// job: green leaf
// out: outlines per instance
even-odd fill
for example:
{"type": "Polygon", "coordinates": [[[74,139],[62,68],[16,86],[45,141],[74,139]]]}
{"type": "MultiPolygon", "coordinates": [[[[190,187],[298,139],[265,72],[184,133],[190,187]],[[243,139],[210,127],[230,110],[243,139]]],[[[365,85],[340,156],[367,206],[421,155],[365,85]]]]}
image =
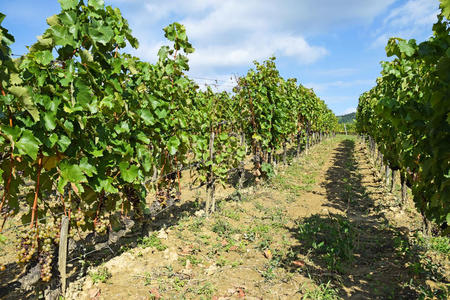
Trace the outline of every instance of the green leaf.
{"type": "Polygon", "coordinates": [[[53,46],[53,39],[51,38],[45,38],[42,36],[38,36],[38,41],[29,48],[30,52],[33,52],[43,50],[51,50],[53,46]]]}
{"type": "Polygon", "coordinates": [[[54,130],[56,126],[56,118],[54,114],[49,112],[45,112],[43,118],[44,124],[47,130],[50,131],[54,130]]]}
{"type": "Polygon", "coordinates": [[[28,88],[27,87],[17,86],[13,86],[9,88],[9,91],[13,94],[18,98],[19,98],[25,108],[30,114],[33,118],[35,122],[39,121],[40,119],[39,115],[39,111],[33,101],[28,88]]]}
{"type": "Polygon", "coordinates": [[[149,144],[150,142],[150,140],[143,132],[139,132],[136,136],[138,140],[146,144],[149,144]]]}
{"type": "MultiPolygon", "coordinates": [[[[448,0],[440,0],[441,4],[440,4],[442,11],[443,15],[449,20],[450,20],[450,1],[448,0]]],[[[447,222],[450,223],[449,218],[449,216],[447,216],[447,222]]]]}
{"type": "Polygon", "coordinates": [[[75,97],[77,101],[80,105],[84,107],[88,105],[91,102],[92,98],[91,94],[92,94],[90,87],[81,79],[77,78],[75,81],[75,88],[76,86],[75,93],[75,97]]]}
{"type": "Polygon", "coordinates": [[[104,0],[89,0],[88,2],[88,6],[90,6],[98,10],[103,9],[104,7],[104,0]]]}
{"type": "Polygon", "coordinates": [[[5,243],[7,240],[7,238],[3,235],[0,234],[0,244],[5,244],[5,243]]]}
{"type": "Polygon", "coordinates": [[[415,52],[415,48],[408,42],[403,40],[399,40],[401,41],[398,41],[398,47],[401,52],[406,54],[408,57],[412,56],[415,52]]]}
{"type": "Polygon", "coordinates": [[[16,144],[16,148],[20,151],[18,152],[22,154],[26,154],[29,156],[34,160],[36,160],[38,151],[39,151],[39,141],[34,137],[33,133],[29,130],[24,130],[24,131],[21,137],[17,143],[16,144]]]}
{"type": "Polygon", "coordinates": [[[66,161],[64,161],[60,163],[59,167],[61,172],[61,176],[65,179],[70,182],[75,183],[87,182],[87,180],[84,174],[83,173],[82,169],[79,165],[75,164],[71,164],[66,161]]]}
{"type": "Polygon", "coordinates": [[[18,126],[13,127],[5,126],[6,125],[1,125],[0,128],[3,133],[7,135],[10,140],[14,142],[17,140],[22,132],[21,128],[17,127],[18,126]]]}
{"type": "Polygon", "coordinates": [[[58,140],[57,143],[61,152],[65,152],[70,144],[71,144],[71,140],[66,136],[65,135],[61,135],[58,140]]]}
{"type": "Polygon", "coordinates": [[[58,135],[54,133],[52,133],[49,137],[48,139],[49,143],[47,146],[50,148],[52,148],[58,140],[58,135]]]}
{"type": "Polygon", "coordinates": [[[170,154],[172,155],[176,154],[180,145],[180,141],[176,136],[172,136],[169,140],[167,144],[168,149],[170,154]]]}
{"type": "Polygon", "coordinates": [[[90,27],[89,30],[89,34],[93,41],[97,43],[101,43],[101,44],[105,45],[113,38],[114,34],[114,32],[112,28],[108,26],[102,26],[98,27],[90,27]]]}
{"type": "Polygon", "coordinates": [[[75,9],[77,6],[79,2],[79,0],[58,0],[58,1],[60,4],[62,9],[64,10],[75,9]]]}
{"type": "Polygon", "coordinates": [[[96,178],[98,179],[98,183],[96,184],[95,191],[97,192],[101,192],[103,189],[105,192],[112,193],[117,193],[118,191],[118,189],[117,188],[113,186],[113,179],[111,178],[96,178]]]}
{"type": "Polygon", "coordinates": [[[139,169],[136,165],[132,165],[130,166],[128,162],[126,162],[122,161],[119,165],[119,167],[122,179],[127,182],[131,183],[137,178],[139,169]]]}
{"type": "Polygon", "coordinates": [[[143,109],[139,111],[139,115],[146,125],[153,125],[155,124],[155,120],[152,113],[148,110],[143,109]]]}
{"type": "Polygon", "coordinates": [[[44,51],[39,51],[35,53],[35,58],[36,62],[44,66],[50,64],[50,63],[53,59],[53,55],[52,55],[51,51],[46,50],[44,51]]]}
{"type": "Polygon", "coordinates": [[[168,114],[167,110],[163,109],[162,110],[156,109],[155,112],[159,119],[165,119],[168,114]]]}
{"type": "Polygon", "coordinates": [[[49,26],[53,26],[59,24],[59,19],[58,15],[54,15],[52,16],[47,18],[46,21],[49,26]]]}
{"type": "Polygon", "coordinates": [[[73,36],[68,30],[65,26],[57,24],[50,27],[50,33],[51,33],[54,40],[55,44],[63,46],[68,45],[75,47],[76,45],[75,40],[74,42],[73,36]]]}

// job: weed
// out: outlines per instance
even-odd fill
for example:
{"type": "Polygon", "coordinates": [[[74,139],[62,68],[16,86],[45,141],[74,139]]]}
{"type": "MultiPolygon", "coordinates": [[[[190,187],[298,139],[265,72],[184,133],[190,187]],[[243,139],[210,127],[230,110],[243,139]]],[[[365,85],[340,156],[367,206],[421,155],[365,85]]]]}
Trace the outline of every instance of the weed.
{"type": "Polygon", "coordinates": [[[186,281],[181,279],[180,278],[175,276],[174,279],[173,284],[176,290],[178,291],[180,290],[186,285],[186,281]]]}
{"type": "Polygon", "coordinates": [[[204,284],[195,291],[196,294],[201,295],[212,296],[214,293],[216,289],[215,288],[211,283],[208,282],[204,284]]]}
{"type": "Polygon", "coordinates": [[[227,221],[220,219],[218,219],[214,224],[211,230],[221,236],[225,236],[230,234],[234,231],[233,230],[231,226],[227,221]]]}
{"type": "Polygon", "coordinates": [[[303,174],[302,178],[302,182],[307,185],[314,184],[315,184],[316,180],[315,181],[315,177],[314,175],[316,174],[303,174]]]}
{"type": "Polygon", "coordinates": [[[444,285],[437,285],[436,287],[432,288],[428,286],[420,286],[418,287],[419,293],[419,299],[436,299],[443,300],[450,299],[450,291],[449,287],[443,284],[444,285]]]}
{"type": "Polygon", "coordinates": [[[318,215],[310,217],[305,223],[298,225],[298,238],[307,251],[310,250],[326,261],[327,266],[330,270],[342,272],[342,263],[353,261],[354,235],[355,237],[354,230],[348,220],[341,216],[337,215],[333,217],[325,217],[318,215]]]}
{"type": "Polygon", "coordinates": [[[186,266],[188,259],[192,265],[197,265],[203,262],[202,261],[200,258],[199,258],[193,255],[189,255],[181,257],[178,259],[183,266],[186,266]]]}
{"type": "Polygon", "coordinates": [[[152,281],[152,277],[150,273],[149,272],[145,272],[144,275],[144,285],[146,286],[151,285],[152,281]]]}
{"type": "Polygon", "coordinates": [[[302,299],[326,300],[330,300],[339,299],[339,297],[337,291],[330,286],[330,282],[325,283],[327,284],[321,284],[317,287],[313,289],[309,289],[305,291],[303,296],[302,299]]]}
{"type": "Polygon", "coordinates": [[[160,240],[157,236],[157,233],[152,233],[150,236],[141,238],[138,242],[138,246],[142,248],[155,247],[158,251],[162,251],[168,248],[167,247],[167,246],[163,244],[162,245],[161,238],[160,240]]]}
{"type": "Polygon", "coordinates": [[[239,261],[235,261],[231,263],[231,267],[234,268],[240,265],[243,265],[243,261],[241,260],[239,261]]]}
{"type": "Polygon", "coordinates": [[[440,253],[446,255],[450,255],[450,238],[445,236],[439,237],[425,237],[421,235],[420,234],[417,238],[419,245],[420,245],[424,247],[428,250],[432,250],[440,253]]]}
{"type": "Polygon", "coordinates": [[[189,230],[193,232],[197,232],[201,231],[201,227],[203,226],[204,222],[204,218],[195,218],[193,222],[188,226],[189,230]]]}
{"type": "Polygon", "coordinates": [[[397,254],[398,254],[401,256],[410,254],[410,245],[408,240],[402,237],[398,236],[396,236],[393,241],[394,242],[394,246],[396,250],[397,254]]]}
{"type": "Polygon", "coordinates": [[[270,226],[266,224],[258,224],[254,226],[249,230],[252,232],[253,232],[257,234],[268,233],[270,230],[270,226]]]}
{"type": "Polygon", "coordinates": [[[281,256],[274,256],[273,258],[269,260],[269,262],[264,265],[265,269],[261,274],[263,278],[267,281],[269,281],[274,279],[277,277],[275,273],[275,269],[280,266],[281,262],[281,256]]]}
{"type": "Polygon", "coordinates": [[[109,268],[103,267],[101,267],[96,270],[98,271],[93,271],[89,272],[89,274],[94,284],[95,283],[100,282],[105,283],[112,275],[108,269],[109,268]]]}
{"type": "Polygon", "coordinates": [[[236,221],[239,221],[240,219],[240,214],[242,210],[237,208],[233,208],[235,209],[228,209],[223,211],[222,214],[227,217],[236,221]]]}
{"type": "Polygon", "coordinates": [[[266,162],[262,163],[261,168],[262,173],[269,179],[273,178],[275,175],[274,169],[272,165],[273,164],[265,163],[266,162]]]}
{"type": "Polygon", "coordinates": [[[265,250],[269,248],[272,242],[272,236],[268,235],[264,235],[261,239],[259,243],[257,245],[258,249],[263,250],[265,250]]]}
{"type": "Polygon", "coordinates": [[[217,266],[223,267],[227,265],[228,264],[230,264],[230,261],[222,257],[219,257],[216,262],[217,266]]]}
{"type": "Polygon", "coordinates": [[[254,205],[256,209],[262,212],[266,211],[265,210],[265,207],[260,203],[258,202],[254,202],[254,205]]]}

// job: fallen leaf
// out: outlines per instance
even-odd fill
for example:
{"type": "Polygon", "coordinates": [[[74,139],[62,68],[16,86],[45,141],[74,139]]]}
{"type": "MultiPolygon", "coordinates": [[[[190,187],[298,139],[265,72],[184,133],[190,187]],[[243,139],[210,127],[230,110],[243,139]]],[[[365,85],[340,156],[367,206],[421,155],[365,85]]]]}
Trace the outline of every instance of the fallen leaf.
{"type": "Polygon", "coordinates": [[[88,295],[89,299],[94,300],[98,299],[99,295],[100,297],[101,291],[99,288],[93,288],[88,291],[88,295]]]}
{"type": "Polygon", "coordinates": [[[228,242],[225,238],[221,243],[222,246],[224,246],[228,245],[228,242]]]}
{"type": "Polygon", "coordinates": [[[160,294],[156,288],[152,288],[151,290],[150,288],[150,292],[152,296],[156,299],[161,299],[161,295],[160,294]]]}
{"type": "Polygon", "coordinates": [[[235,251],[239,248],[235,245],[232,246],[228,249],[231,251],[235,251]]]}
{"type": "Polygon", "coordinates": [[[183,247],[181,253],[179,254],[183,255],[187,255],[191,254],[192,250],[192,246],[190,245],[183,247]]]}
{"type": "Polygon", "coordinates": [[[244,298],[245,297],[245,293],[242,288],[239,288],[238,291],[239,295],[237,296],[240,298],[244,298]]]}
{"type": "Polygon", "coordinates": [[[298,267],[304,267],[305,265],[306,264],[302,261],[293,261],[292,264],[298,267]]]}
{"type": "Polygon", "coordinates": [[[267,259],[271,259],[273,256],[270,250],[271,249],[268,249],[264,251],[264,255],[267,259]]]}

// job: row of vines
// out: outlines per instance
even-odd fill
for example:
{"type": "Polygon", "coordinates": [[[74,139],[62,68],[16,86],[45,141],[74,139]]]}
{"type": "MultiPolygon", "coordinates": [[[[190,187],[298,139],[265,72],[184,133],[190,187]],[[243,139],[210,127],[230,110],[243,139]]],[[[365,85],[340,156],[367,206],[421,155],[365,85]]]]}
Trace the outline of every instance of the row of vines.
{"type": "MultiPolygon", "coordinates": [[[[330,134],[338,122],[336,117],[314,93],[292,79],[285,80],[280,76],[273,57],[260,64],[255,62],[255,68],[239,79],[233,93],[215,92],[209,88],[202,90],[185,74],[189,69],[187,56],[195,50],[188,40],[184,26],[174,23],[163,29],[171,45],[160,47],[157,63],[151,64],[122,51],[128,45],[137,49],[138,41],[132,35],[128,24],[117,8],[105,7],[103,0],[59,0],[62,12],[47,19],[48,28],[24,56],[13,60],[9,46],[14,40],[13,36],[0,25],[0,164],[0,182],[3,187],[0,202],[1,223],[11,217],[20,216],[23,224],[30,224],[23,231],[18,248],[20,263],[40,261],[42,281],[50,280],[62,214],[70,218],[70,232],[103,232],[115,229],[124,215],[144,220],[149,209],[146,199],[152,193],[156,195],[155,201],[163,206],[180,197],[180,171],[183,167],[195,165],[195,184],[204,185],[213,193],[215,184],[227,184],[230,171],[240,168],[246,155],[252,156],[255,176],[260,179],[266,176],[275,152],[285,150],[288,144],[294,141],[299,145],[308,145],[310,136],[330,134]]],[[[213,201],[205,208],[208,212],[214,210],[213,201]]],[[[6,16],[0,13],[0,24],[6,16]]]]}
{"type": "Polygon", "coordinates": [[[371,143],[379,150],[385,163],[393,170],[399,170],[402,181],[411,188],[415,205],[424,218],[425,228],[428,232],[431,228],[431,221],[447,231],[450,220],[450,56],[450,31],[449,27],[450,5],[443,0],[437,22],[433,27],[433,35],[430,39],[419,44],[414,40],[407,41],[399,38],[391,38],[386,47],[386,55],[394,58],[390,61],[382,62],[382,71],[375,87],[360,96],[357,114],[357,127],[360,133],[369,135],[371,143]]]}

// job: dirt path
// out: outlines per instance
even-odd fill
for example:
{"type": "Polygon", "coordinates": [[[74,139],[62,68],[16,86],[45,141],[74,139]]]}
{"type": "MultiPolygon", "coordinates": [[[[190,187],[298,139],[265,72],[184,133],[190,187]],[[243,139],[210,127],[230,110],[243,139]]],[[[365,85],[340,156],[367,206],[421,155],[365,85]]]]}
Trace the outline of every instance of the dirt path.
{"type": "Polygon", "coordinates": [[[316,299],[414,299],[418,297],[418,287],[429,278],[418,272],[412,274],[409,266],[421,259],[405,248],[410,234],[418,228],[417,215],[399,210],[396,198],[383,190],[380,180],[367,160],[363,146],[351,138],[338,137],[324,142],[312,148],[309,155],[305,155],[287,167],[281,167],[270,184],[248,188],[246,196],[240,201],[224,201],[219,204],[219,212],[206,219],[199,210],[194,216],[186,212],[176,224],[158,231],[143,239],[138,246],[92,270],[90,276],[72,284],[67,297],[75,299],[261,299],[298,299],[302,297],[316,299]]]}

